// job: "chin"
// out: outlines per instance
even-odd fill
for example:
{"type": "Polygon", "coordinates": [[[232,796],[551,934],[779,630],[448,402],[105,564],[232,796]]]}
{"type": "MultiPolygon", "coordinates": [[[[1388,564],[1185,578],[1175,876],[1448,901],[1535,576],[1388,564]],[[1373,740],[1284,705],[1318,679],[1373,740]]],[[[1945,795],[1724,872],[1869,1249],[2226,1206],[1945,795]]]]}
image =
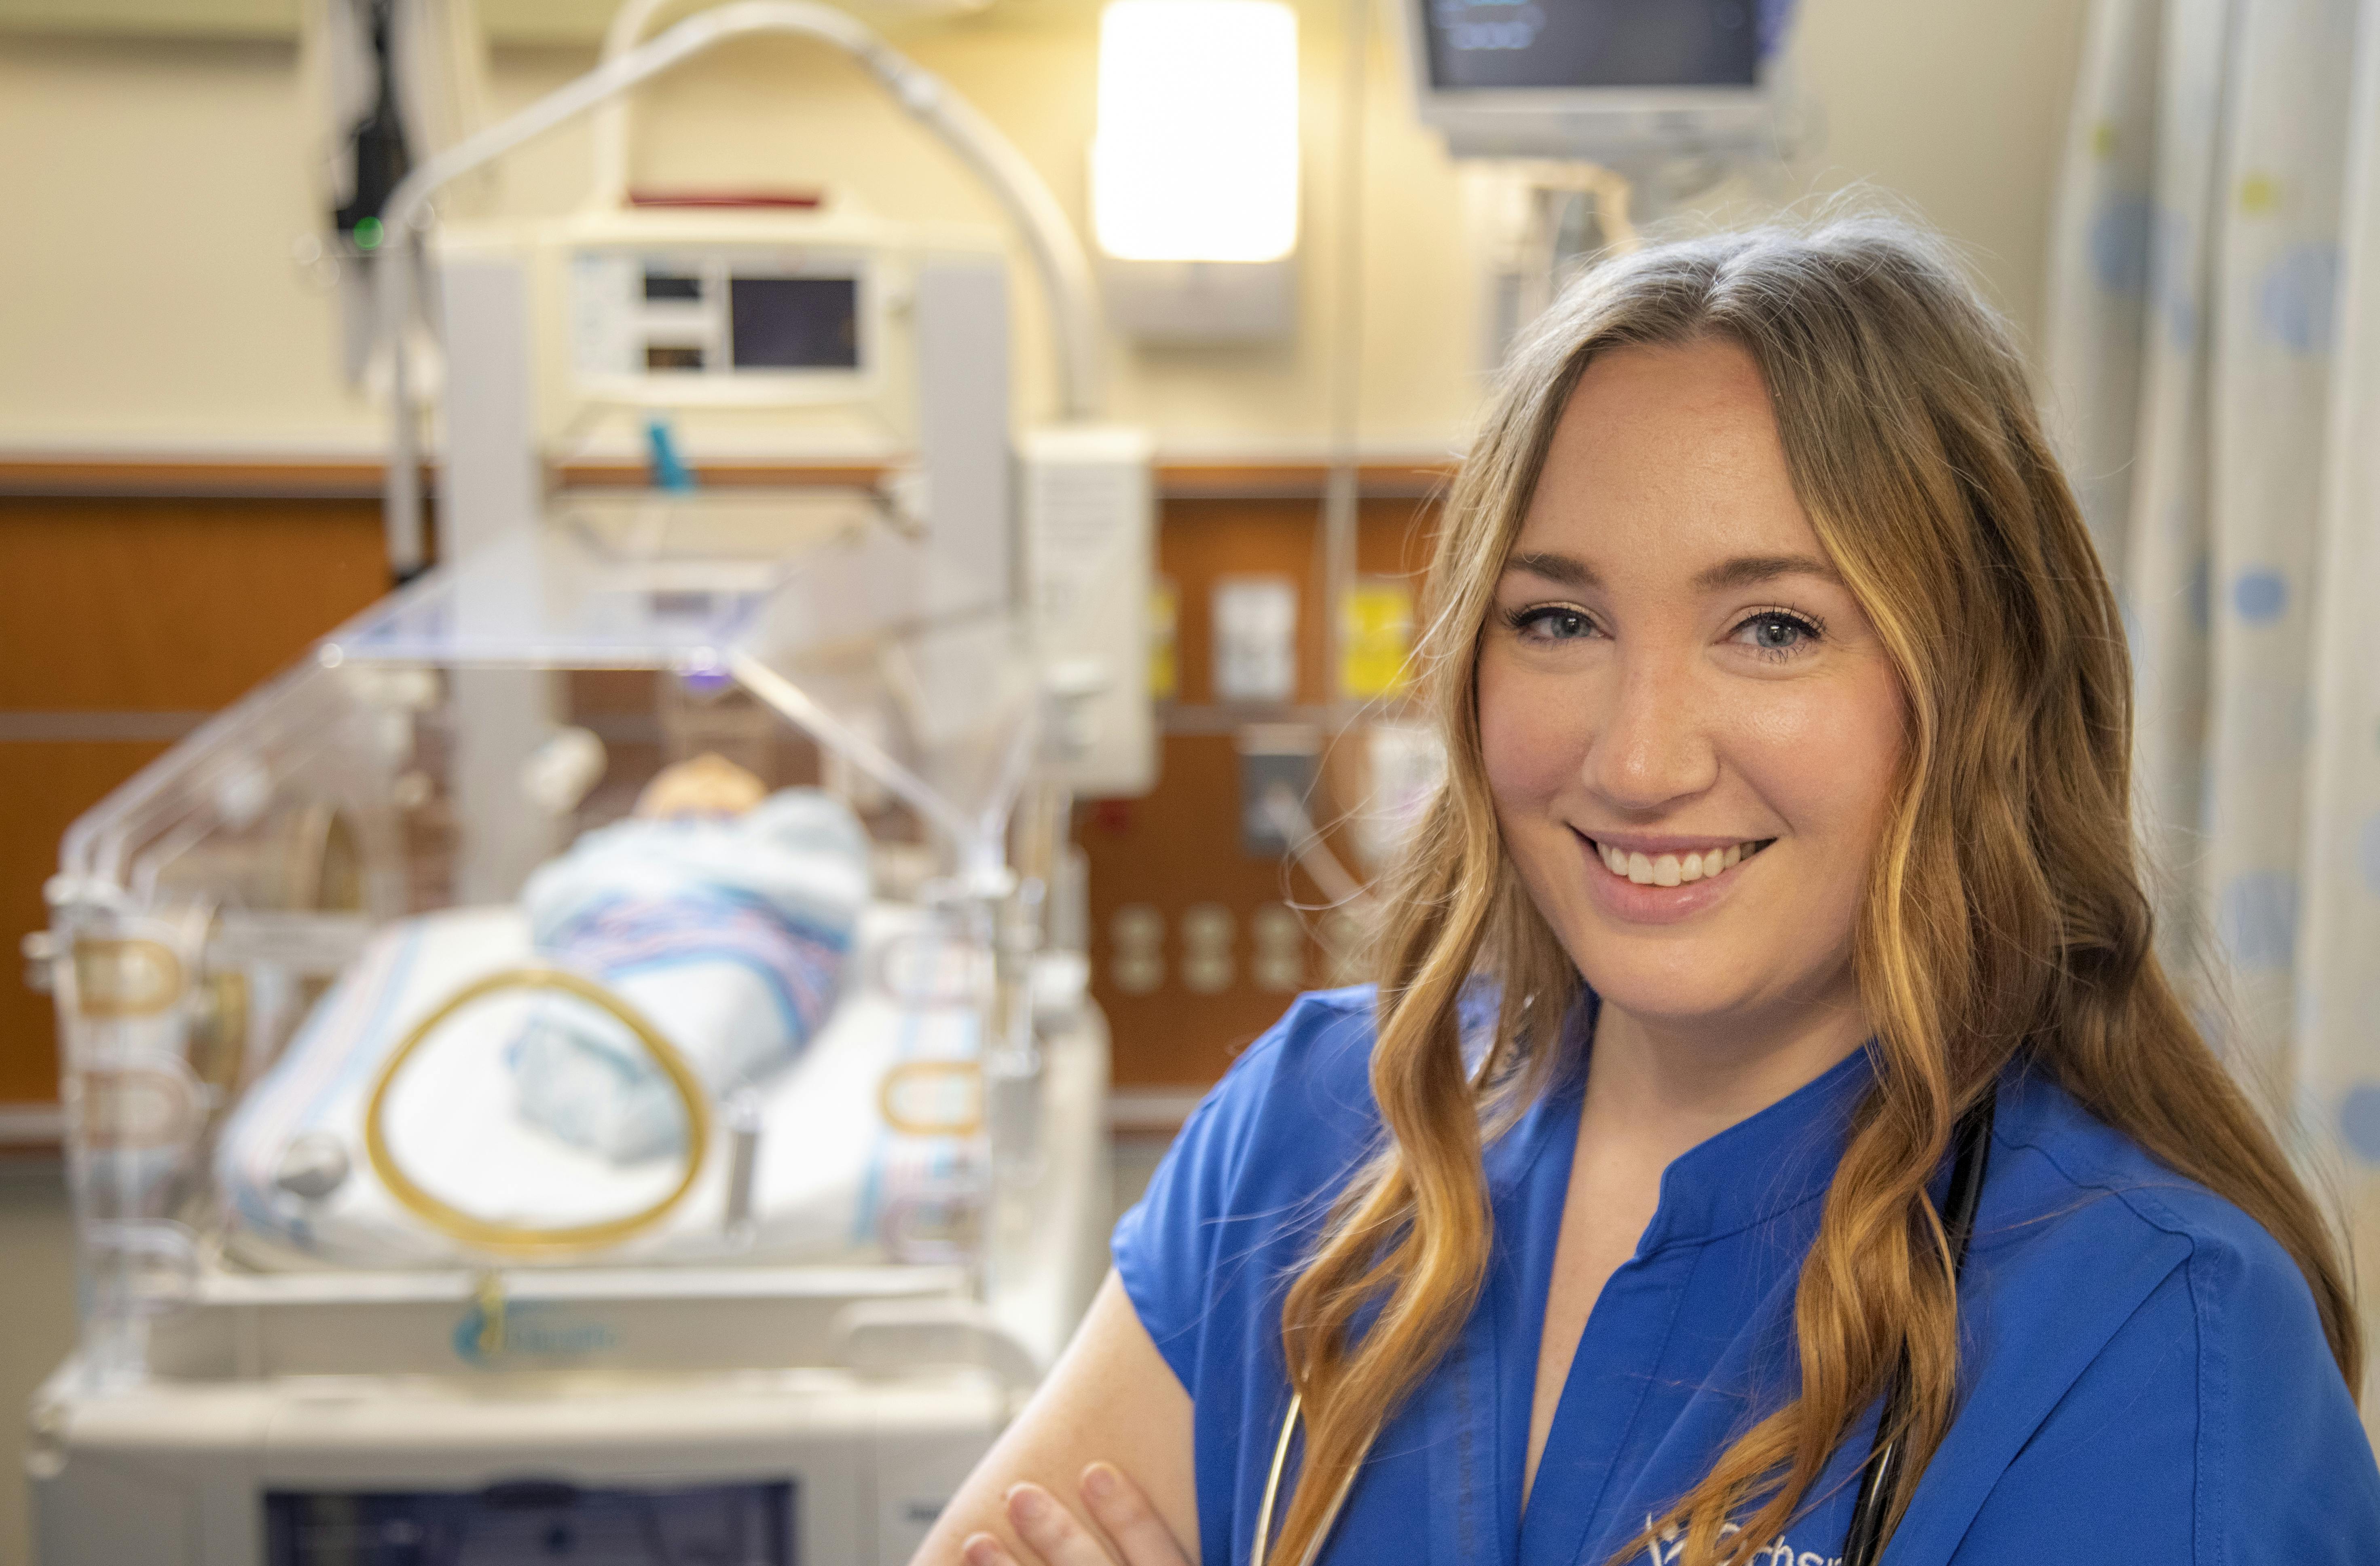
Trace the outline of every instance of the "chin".
{"type": "Polygon", "coordinates": [[[1763,987],[1745,983],[1743,970],[1717,963],[1693,962],[1688,972],[1667,962],[1602,962],[1579,966],[1583,977],[1602,1002],[1645,1021],[1687,1026],[1740,1014],[1753,1005],[1763,987]],[[1712,983],[1714,972],[1730,974],[1723,987],[1712,983]]]}
{"type": "Polygon", "coordinates": [[[1723,917],[1663,927],[1636,925],[1604,917],[1592,906],[1580,906],[1558,929],[1562,943],[1586,984],[1604,1002],[1645,1020],[1688,1026],[1758,1011],[1794,992],[1828,990],[1849,955],[1797,950],[1772,938],[1796,922],[1808,929],[1808,910],[1782,911],[1767,917],[1752,907],[1730,908],[1723,917]]]}

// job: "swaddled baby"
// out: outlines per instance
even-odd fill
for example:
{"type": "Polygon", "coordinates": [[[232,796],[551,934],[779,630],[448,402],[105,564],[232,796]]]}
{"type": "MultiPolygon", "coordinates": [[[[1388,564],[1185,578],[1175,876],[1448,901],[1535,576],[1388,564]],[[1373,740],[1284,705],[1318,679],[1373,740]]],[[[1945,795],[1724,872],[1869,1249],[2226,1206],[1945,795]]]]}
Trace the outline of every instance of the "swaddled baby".
{"type": "MultiPolygon", "coordinates": [[[[521,899],[540,956],[599,980],[660,1027],[719,1101],[739,1086],[758,1082],[798,1055],[832,1011],[869,884],[868,839],[844,804],[815,789],[789,789],[763,798],[758,780],[712,756],[657,777],[630,819],[589,833],[530,877],[521,899]]],[[[676,1150],[684,1141],[684,1111],[665,1074],[625,1029],[577,1004],[543,1002],[508,1051],[522,1116],[571,1144],[623,1163],[676,1150]]]]}

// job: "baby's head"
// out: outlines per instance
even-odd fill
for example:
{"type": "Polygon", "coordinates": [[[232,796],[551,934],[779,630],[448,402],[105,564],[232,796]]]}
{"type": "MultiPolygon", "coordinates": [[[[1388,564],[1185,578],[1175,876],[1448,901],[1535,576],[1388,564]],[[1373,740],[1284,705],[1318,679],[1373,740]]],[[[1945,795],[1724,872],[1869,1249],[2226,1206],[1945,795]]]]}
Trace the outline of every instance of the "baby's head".
{"type": "Polygon", "coordinates": [[[739,817],[750,811],[769,795],[766,785],[750,771],[714,753],[706,753],[662,769],[645,787],[637,800],[633,814],[647,820],[739,817]]]}

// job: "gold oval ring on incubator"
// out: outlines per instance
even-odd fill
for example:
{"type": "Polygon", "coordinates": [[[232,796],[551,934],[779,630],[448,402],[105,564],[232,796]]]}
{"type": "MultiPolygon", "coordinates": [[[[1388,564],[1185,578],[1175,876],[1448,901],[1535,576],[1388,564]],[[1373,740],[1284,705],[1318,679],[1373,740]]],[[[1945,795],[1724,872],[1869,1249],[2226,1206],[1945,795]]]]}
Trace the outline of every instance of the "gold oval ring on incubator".
{"type": "Polygon", "coordinates": [[[880,1082],[878,1099],[879,1114],[889,1128],[904,1135],[925,1136],[967,1136],[982,1129],[983,1121],[983,1082],[980,1068],[975,1062],[929,1060],[902,1062],[886,1071],[880,1082]]]}
{"type": "Polygon", "coordinates": [[[648,1019],[617,995],[579,974],[548,965],[528,965],[494,972],[460,989],[415,1026],[395,1047],[381,1068],[367,1102],[364,1124],[365,1148],[371,1169],[394,1199],[409,1213],[447,1236],[487,1254],[516,1257],[548,1256],[613,1247],[660,1225],[689,1194],[706,1162],[711,1135],[708,1091],[675,1046],[648,1019]],[[594,1005],[627,1028],[661,1069],[684,1107],[686,1126],[684,1169],[675,1185],[660,1200],[634,1213],[596,1222],[552,1228],[511,1224],[479,1217],[431,1195],[403,1171],[390,1147],[383,1123],[392,1086],[410,1056],[445,1021],[480,1000],[514,990],[559,991],[594,1005]]]}

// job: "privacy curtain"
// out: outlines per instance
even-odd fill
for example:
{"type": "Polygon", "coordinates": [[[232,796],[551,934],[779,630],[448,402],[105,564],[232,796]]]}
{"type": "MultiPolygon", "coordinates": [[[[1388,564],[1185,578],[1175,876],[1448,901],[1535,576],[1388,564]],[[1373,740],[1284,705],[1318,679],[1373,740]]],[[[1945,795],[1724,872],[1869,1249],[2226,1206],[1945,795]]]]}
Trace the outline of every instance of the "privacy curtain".
{"type": "Polygon", "coordinates": [[[2155,883],[2164,955],[2187,980],[2205,1025],[2292,1135],[2309,1171],[2345,1199],[2370,1301],[2380,1293],[2380,0],[2095,0],[2053,234],[2049,319],[2043,352],[2045,408],[2119,594],[2136,672],[2136,797],[2155,883]]]}

